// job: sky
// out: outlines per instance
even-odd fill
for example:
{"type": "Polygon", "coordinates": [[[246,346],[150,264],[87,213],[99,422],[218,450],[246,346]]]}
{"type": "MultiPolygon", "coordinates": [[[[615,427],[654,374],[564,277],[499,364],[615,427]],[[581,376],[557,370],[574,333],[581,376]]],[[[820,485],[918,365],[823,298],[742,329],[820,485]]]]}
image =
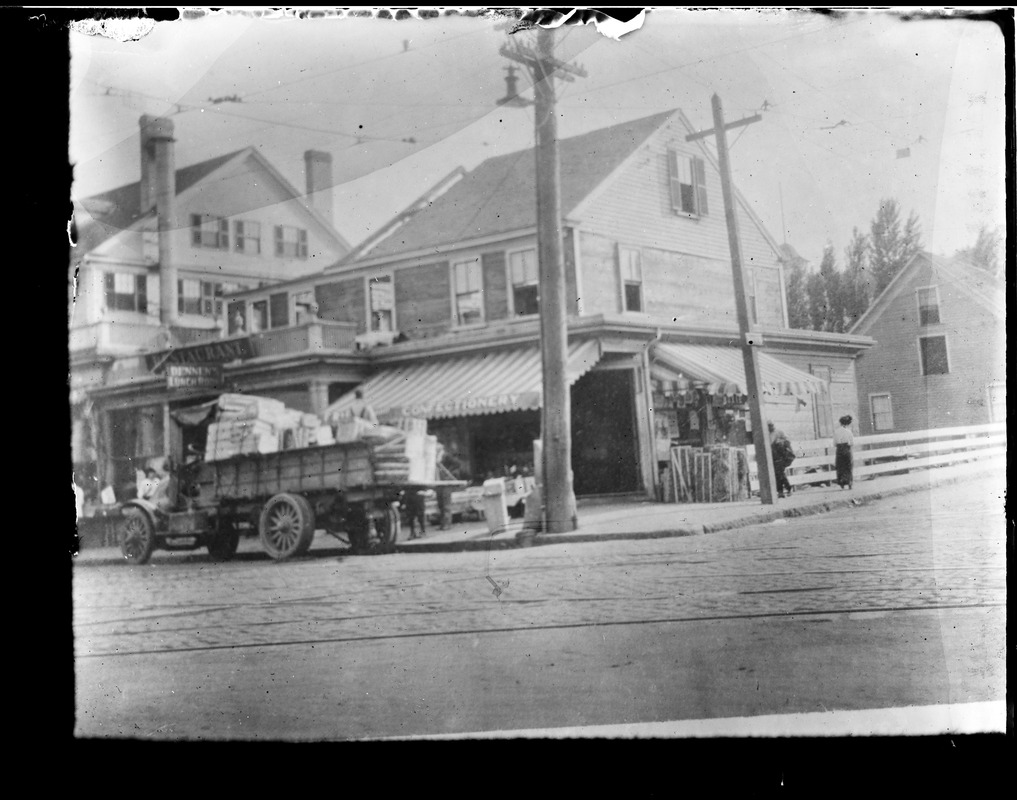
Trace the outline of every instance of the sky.
{"type": "MultiPolygon", "coordinates": [[[[786,240],[816,267],[829,241],[841,263],[854,227],[866,232],[884,197],[897,200],[903,215],[918,215],[926,248],[945,256],[974,243],[979,229],[1005,226],[1004,38],[994,23],[932,10],[920,19],[904,19],[905,11],[701,10],[651,7],[631,31],[615,39],[592,24],[556,27],[556,57],[580,70],[556,85],[561,139],[678,107],[700,129],[712,128],[711,96],[720,96],[727,121],[761,114],[762,120],[728,133],[734,181],[778,243],[786,240]]],[[[304,151],[315,148],[333,153],[335,226],[355,246],[460,165],[470,170],[487,158],[534,146],[533,108],[498,105],[506,93],[504,44],[536,42],[533,30],[510,34],[503,18],[488,14],[440,16],[436,19],[314,18],[234,9],[171,22],[147,22],[139,38],[121,42],[122,29],[111,25],[104,36],[86,22],[71,32],[70,161],[74,168],[73,198],[80,199],[139,179],[138,119],[143,113],[170,117],[175,124],[177,168],[253,145],[298,189],[304,189],[304,151]]],[[[518,87],[524,99],[534,97],[528,74],[520,69],[518,87]]]]}

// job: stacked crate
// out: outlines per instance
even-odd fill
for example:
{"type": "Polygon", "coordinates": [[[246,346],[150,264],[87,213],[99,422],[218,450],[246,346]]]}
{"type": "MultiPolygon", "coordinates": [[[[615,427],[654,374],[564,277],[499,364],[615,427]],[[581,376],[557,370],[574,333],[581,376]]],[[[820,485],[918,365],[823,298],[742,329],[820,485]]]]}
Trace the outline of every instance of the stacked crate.
{"type": "Polygon", "coordinates": [[[744,448],[721,446],[698,448],[687,446],[672,447],[669,474],[669,486],[665,489],[664,496],[669,502],[692,503],[726,502],[747,499],[749,495],[748,472],[748,462],[744,448]]]}
{"type": "Polygon", "coordinates": [[[290,449],[307,446],[311,433],[320,423],[316,417],[286,407],[282,402],[264,397],[234,394],[224,394],[218,399],[219,419],[209,425],[206,447],[206,461],[220,461],[240,455],[257,453],[264,454],[277,452],[282,449],[290,449]]]}

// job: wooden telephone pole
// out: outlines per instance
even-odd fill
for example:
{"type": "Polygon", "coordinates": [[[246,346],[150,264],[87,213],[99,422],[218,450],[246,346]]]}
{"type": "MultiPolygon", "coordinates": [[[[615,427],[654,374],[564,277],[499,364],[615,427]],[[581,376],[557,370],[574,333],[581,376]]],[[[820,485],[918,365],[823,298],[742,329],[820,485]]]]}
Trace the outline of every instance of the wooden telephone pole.
{"type": "Polygon", "coordinates": [[[726,131],[758,121],[762,118],[758,115],[725,124],[721,100],[715,93],[712,97],[714,129],[687,135],[686,140],[691,141],[715,135],[718,155],[735,293],[736,307],[747,387],[759,481],[760,501],[764,504],[773,504],[776,496],[776,486],[772,466],[770,441],[762,406],[760,371],[756,348],[762,345],[762,336],[751,332],[740,244],[731,178],[726,131]]]}
{"type": "Polygon", "coordinates": [[[567,360],[568,355],[566,289],[562,249],[560,194],[560,163],[555,102],[555,72],[564,80],[574,80],[573,75],[585,77],[586,71],[557,60],[554,56],[554,30],[542,27],[537,32],[537,51],[517,42],[512,48],[503,45],[500,51],[506,58],[524,64],[529,70],[534,83],[537,232],[543,392],[541,433],[543,462],[542,469],[545,512],[544,530],[549,533],[573,531],[578,525],[571,467],[571,420],[567,360]]]}

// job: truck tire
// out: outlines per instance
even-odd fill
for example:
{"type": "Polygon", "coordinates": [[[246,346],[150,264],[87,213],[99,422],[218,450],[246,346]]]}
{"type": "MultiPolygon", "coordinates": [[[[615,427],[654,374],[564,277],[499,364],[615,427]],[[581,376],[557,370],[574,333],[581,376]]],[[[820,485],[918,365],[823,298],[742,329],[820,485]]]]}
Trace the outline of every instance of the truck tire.
{"type": "Polygon", "coordinates": [[[131,506],[123,509],[121,518],[117,526],[117,532],[118,542],[123,556],[128,562],[136,564],[145,564],[150,558],[155,547],[155,537],[154,524],[148,515],[142,510],[131,506]]]}
{"type": "Polygon", "coordinates": [[[404,538],[401,523],[401,518],[397,502],[384,506],[383,516],[376,517],[375,524],[378,540],[378,551],[384,553],[392,552],[399,541],[404,538]]]}
{"type": "Polygon", "coordinates": [[[264,506],[259,519],[259,532],[263,548],[270,557],[276,560],[282,560],[295,556],[303,555],[311,545],[315,531],[313,510],[309,502],[302,496],[288,493],[282,493],[272,497],[264,506]]]}
{"type": "Polygon", "coordinates": [[[239,530],[233,520],[220,520],[219,527],[217,533],[207,546],[209,554],[214,561],[230,561],[237,551],[240,537],[239,530]]]}

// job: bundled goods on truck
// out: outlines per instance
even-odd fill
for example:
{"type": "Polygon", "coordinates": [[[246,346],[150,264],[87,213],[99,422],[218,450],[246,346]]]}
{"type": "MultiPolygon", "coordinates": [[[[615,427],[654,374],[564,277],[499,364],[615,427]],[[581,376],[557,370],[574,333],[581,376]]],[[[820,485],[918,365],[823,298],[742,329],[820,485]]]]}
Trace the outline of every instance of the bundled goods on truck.
{"type": "Polygon", "coordinates": [[[220,461],[239,455],[258,453],[263,454],[311,446],[318,443],[318,432],[322,426],[319,418],[315,415],[288,408],[280,401],[251,395],[225,394],[218,399],[219,413],[218,420],[209,425],[206,449],[206,461],[220,461]]]}

